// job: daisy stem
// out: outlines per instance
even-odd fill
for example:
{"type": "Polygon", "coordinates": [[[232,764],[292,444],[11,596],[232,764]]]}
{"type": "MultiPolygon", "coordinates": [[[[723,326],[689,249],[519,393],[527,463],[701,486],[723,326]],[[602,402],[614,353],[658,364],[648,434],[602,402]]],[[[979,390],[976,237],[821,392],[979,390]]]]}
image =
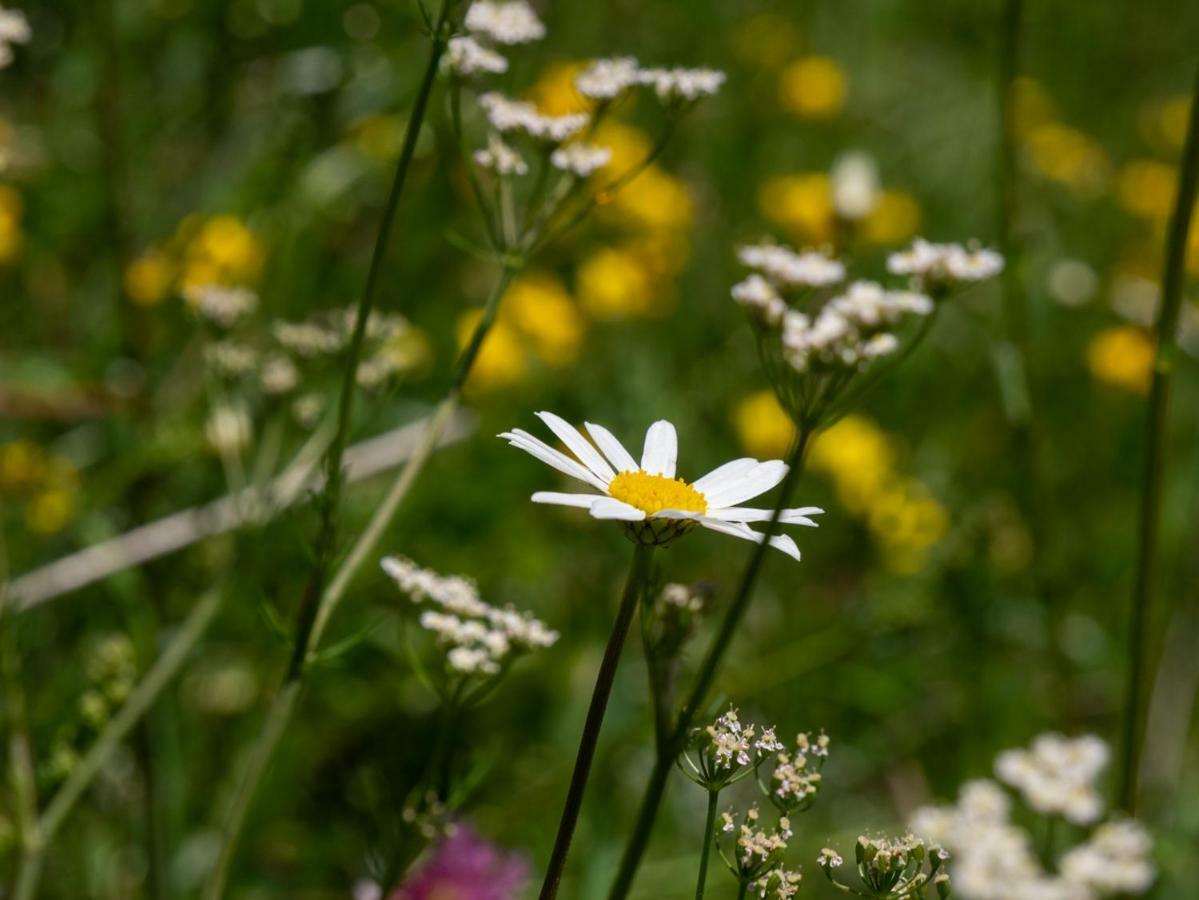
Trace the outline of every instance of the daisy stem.
{"type": "Polygon", "coordinates": [[[696,900],[702,900],[704,895],[708,865],[716,818],[719,792],[714,790],[709,790],[703,842],[699,866],[695,896],[696,900]]]}
{"type": "Polygon", "coordinates": [[[805,454],[814,430],[806,425],[801,427],[789,461],[788,471],[782,482],[778,502],[766,527],[763,541],[755,547],[738,585],[733,599],[701,664],[700,672],[668,740],[659,746],[656,760],[648,781],[634,829],[627,844],[616,878],[608,896],[610,900],[622,900],[627,897],[648,844],[675,758],[683,748],[693,722],[705,703],[718,669],[747,608],[769,546],[769,538],[777,534],[782,510],[788,506],[792,492],[802,471],[805,454]]]}
{"type": "Polygon", "coordinates": [[[637,543],[620,604],[596,679],[567,795],[550,859],[539,895],[539,900],[552,900],[557,894],[582,804],[602,724],[625,640],[635,611],[648,579],[653,549],[652,545],[637,543]]]}
{"type": "Polygon", "coordinates": [[[1146,420],[1146,447],[1142,477],[1138,548],[1128,634],[1128,668],[1122,727],[1122,753],[1117,802],[1126,814],[1135,815],[1143,726],[1143,711],[1147,701],[1147,626],[1152,601],[1158,551],[1171,380],[1178,356],[1177,335],[1185,276],[1184,263],[1199,179],[1199,76],[1192,99],[1188,130],[1180,167],[1178,187],[1167,240],[1162,279],[1162,295],[1155,329],[1157,345],[1146,420]]]}

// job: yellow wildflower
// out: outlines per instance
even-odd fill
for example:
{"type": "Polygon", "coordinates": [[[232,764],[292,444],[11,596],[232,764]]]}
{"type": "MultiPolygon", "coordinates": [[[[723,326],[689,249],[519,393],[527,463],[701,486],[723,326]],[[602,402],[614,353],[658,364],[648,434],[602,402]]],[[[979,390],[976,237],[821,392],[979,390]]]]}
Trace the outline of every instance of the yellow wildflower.
{"type": "Polygon", "coordinates": [[[629,183],[613,194],[601,207],[605,218],[618,220],[633,227],[652,229],[682,229],[690,227],[694,220],[694,209],[690,194],[682,181],[656,165],[650,165],[629,183]]]}
{"type": "Polygon", "coordinates": [[[501,317],[529,339],[537,355],[549,365],[558,366],[569,364],[577,358],[584,334],[584,322],[566,288],[558,278],[547,272],[529,272],[514,280],[504,296],[501,307],[501,317]]]}
{"type": "Polygon", "coordinates": [[[1051,122],[1033,127],[1025,138],[1030,160],[1035,168],[1046,177],[1079,192],[1096,193],[1104,188],[1110,172],[1110,162],[1105,150],[1092,138],[1079,130],[1059,122],[1051,122]]]}
{"type": "Polygon", "coordinates": [[[21,490],[37,483],[42,479],[47,467],[45,456],[41,448],[31,441],[22,439],[13,441],[0,446],[0,487],[7,491],[21,490]]]}
{"type": "Polygon", "coordinates": [[[733,412],[733,424],[741,445],[749,455],[760,458],[782,458],[788,455],[796,434],[794,423],[782,407],[772,390],[766,389],[748,395],[739,402],[733,412]]]}
{"type": "Polygon", "coordinates": [[[182,280],[183,287],[211,284],[244,284],[254,281],[260,273],[265,257],[265,251],[261,242],[253,232],[235,217],[227,215],[218,215],[203,221],[187,245],[182,280]]]}
{"type": "Polygon", "coordinates": [[[873,500],[879,496],[884,487],[894,476],[895,451],[888,435],[870,420],[858,415],[849,415],[830,427],[815,440],[809,453],[809,468],[818,472],[823,472],[831,477],[842,505],[854,515],[865,515],[873,500]]]}
{"type": "MultiPolygon", "coordinates": [[[[468,383],[470,390],[489,391],[508,387],[518,382],[525,376],[527,369],[527,359],[525,350],[515,329],[503,321],[497,321],[491,327],[475,360],[468,383]]],[[[475,309],[462,314],[458,320],[456,329],[459,347],[464,348],[470,339],[482,315],[482,310],[475,309]]]]}
{"type": "Polygon", "coordinates": [[[1155,359],[1155,347],[1149,335],[1141,328],[1130,325],[1110,327],[1098,333],[1091,341],[1087,349],[1087,363],[1093,377],[1108,385],[1136,393],[1144,393],[1148,390],[1155,359]]]}
{"type": "Polygon", "coordinates": [[[758,188],[758,205],[764,216],[791,231],[801,243],[825,244],[834,237],[835,215],[829,177],[824,173],[803,173],[770,178],[763,182],[758,188]]]}
{"type": "Polygon", "coordinates": [[[123,281],[126,294],[131,301],[141,306],[155,306],[168,296],[172,288],[175,274],[173,264],[165,254],[157,250],[152,249],[130,263],[125,270],[123,281]]]}
{"type": "Polygon", "coordinates": [[[847,79],[842,69],[834,60],[821,56],[810,56],[795,61],[782,70],[779,77],[779,98],[784,109],[800,118],[809,119],[828,119],[837,116],[843,109],[847,94],[847,79]]]}
{"type": "Polygon", "coordinates": [[[30,531],[43,535],[52,534],[62,530],[71,519],[74,505],[72,495],[69,491],[61,489],[51,489],[39,493],[32,498],[25,508],[25,522],[30,531]]]}
{"type": "Polygon", "coordinates": [[[734,53],[739,60],[746,65],[773,68],[781,65],[792,56],[799,43],[799,30],[786,18],[777,14],[761,13],[750,17],[741,22],[734,31],[731,42],[734,53]]]}
{"type": "Polygon", "coordinates": [[[1121,205],[1131,213],[1155,221],[1166,221],[1173,208],[1177,174],[1174,166],[1151,159],[1138,159],[1125,164],[1119,172],[1117,184],[1117,196],[1121,205]]]}
{"type": "Polygon", "coordinates": [[[614,320],[652,314],[663,298],[656,289],[655,281],[642,260],[634,253],[622,248],[606,247],[594,252],[579,265],[576,274],[576,284],[580,303],[589,314],[600,320],[614,320]]]}
{"type": "Polygon", "coordinates": [[[609,179],[619,177],[643,161],[651,150],[653,142],[645,132],[629,124],[608,117],[599,125],[594,136],[594,142],[611,150],[611,156],[603,171],[609,179]]]}
{"type": "Polygon", "coordinates": [[[0,184],[0,266],[16,258],[21,237],[20,224],[23,212],[23,202],[17,190],[8,185],[0,184]]]}
{"type": "Polygon", "coordinates": [[[862,223],[862,235],[865,240],[882,245],[891,245],[905,243],[919,232],[921,221],[921,210],[918,202],[909,194],[905,192],[884,190],[879,194],[874,206],[862,223]]]}
{"type": "Polygon", "coordinates": [[[883,551],[883,563],[892,571],[909,574],[922,568],[929,548],[944,536],[948,525],[948,517],[943,507],[929,495],[927,489],[919,482],[908,479],[898,479],[881,491],[871,504],[868,519],[870,531],[878,540],[883,551]]]}
{"type": "Polygon", "coordinates": [[[593,105],[591,101],[579,94],[574,85],[575,77],[586,68],[587,63],[579,62],[554,63],[545,69],[529,91],[529,98],[543,114],[556,116],[590,111],[593,105]]]}

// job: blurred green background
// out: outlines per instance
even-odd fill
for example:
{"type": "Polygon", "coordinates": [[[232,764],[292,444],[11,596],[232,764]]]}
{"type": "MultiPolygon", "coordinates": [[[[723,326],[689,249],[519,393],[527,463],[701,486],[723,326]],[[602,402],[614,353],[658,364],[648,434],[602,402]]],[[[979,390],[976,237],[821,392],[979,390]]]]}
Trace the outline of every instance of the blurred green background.
{"type": "MultiPolygon", "coordinates": [[[[1000,286],[991,283],[954,301],[919,354],[818,443],[797,500],[826,508],[820,529],[801,531],[802,564],[775,554],[718,685],[723,697],[784,733],[825,728],[835,742],[818,805],[801,819],[789,860],[810,861],[827,844],[845,847],[862,828],[898,828],[912,808],[989,772],[994,754],[1050,729],[1115,737],[1121,698],[1153,303],[1196,55],[1199,6],[1166,0],[1102,3],[1028,2],[1017,86],[1016,282],[1027,302],[1037,465],[1031,477],[999,388],[1000,286]]],[[[770,234],[799,245],[833,238],[831,171],[850,152],[871,158],[883,191],[849,244],[856,271],[880,278],[886,253],[912,239],[997,241],[999,2],[755,2],[540,3],[549,38],[515,53],[503,86],[557,112],[578,104],[569,79],[586,58],[631,53],[646,64],[712,65],[730,74],[724,90],[687,119],[661,161],[517,282],[470,386],[476,426],[466,440],[439,453],[383,544],[427,567],[477,578],[484,598],[532,610],[563,638],[527,660],[460,732],[470,765],[487,769],[470,816],[485,835],[545,863],[594,675],[631,550],[617,528],[527,499],[557,477],[491,435],[515,426],[535,430],[534,409],[604,423],[631,446],[654,418],[672,419],[680,434],[680,475],[693,478],[736,454],[783,455],[790,434],[766,390],[749,330],[729,296],[736,243],[770,234]]],[[[0,76],[0,482],[8,572],[16,575],[138,524],[225,493],[230,475],[204,435],[214,390],[203,365],[206,335],[179,294],[213,279],[259,292],[253,329],[355,302],[427,45],[413,4],[332,0],[100,0],[23,4],[35,36],[0,76]]],[[[288,660],[264,607],[289,622],[307,577],[316,514],[304,503],[272,522],[221,537],[38,607],[15,620],[43,792],[53,789],[188,608],[213,587],[232,596],[211,635],[70,820],[48,861],[44,897],[141,898],[157,852],[177,896],[191,896],[208,863],[232,770],[288,660]]],[[[318,671],[250,820],[233,897],[343,897],[387,843],[428,746],[434,703],[405,660],[397,634],[403,598],[369,565],[333,624],[333,641],[368,629],[366,639],[318,671]]],[[[1159,838],[1160,898],[1193,897],[1199,826],[1199,749],[1195,729],[1199,476],[1199,293],[1189,284],[1170,438],[1156,645],[1162,648],[1146,750],[1145,817],[1159,838]]],[[[387,260],[380,306],[412,321],[392,379],[357,404],[356,440],[423,416],[446,387],[454,351],[493,278],[492,267],[455,246],[478,229],[437,92],[387,260]]],[[[641,649],[630,641],[616,686],[563,895],[604,896],[653,758],[641,649]]],[[[674,780],[635,897],[689,897],[703,815],[702,791],[674,780]]],[[[658,555],[665,580],[714,583],[716,618],[749,548],[701,531],[658,555]]],[[[294,402],[254,396],[247,469],[291,456],[307,436],[294,402]]],[[[633,106],[608,137],[629,154],[649,140],[648,111],[633,106]]],[[[385,480],[347,490],[343,535],[364,525],[385,480]]],[[[306,368],[301,396],[332,403],[334,369],[306,368]]],[[[13,861],[10,793],[2,793],[0,871],[13,861]]],[[[1191,241],[1187,272],[1199,274],[1199,238],[1191,241]]],[[[805,895],[825,895],[811,864],[805,895]]]]}

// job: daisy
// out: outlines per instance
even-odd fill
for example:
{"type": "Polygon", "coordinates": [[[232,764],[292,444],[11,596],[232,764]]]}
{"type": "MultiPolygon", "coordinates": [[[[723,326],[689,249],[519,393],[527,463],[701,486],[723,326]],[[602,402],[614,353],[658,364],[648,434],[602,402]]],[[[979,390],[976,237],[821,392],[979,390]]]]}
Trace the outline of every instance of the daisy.
{"type": "MultiPolygon", "coordinates": [[[[648,544],[666,544],[697,525],[738,538],[761,543],[765,535],[748,527],[750,522],[769,522],[774,511],[738,505],[775,487],[784,477],[789,467],[780,460],[761,461],[746,457],[727,462],[692,483],[676,477],[677,437],[674,426],[664,419],[653,423],[648,429],[639,463],[610,431],[596,424],[584,423],[590,441],[564,419],[547,411],[537,415],[574,456],[562,453],[520,428],[498,435],[555,469],[595,488],[599,493],[536,492],[531,498],[535,502],[588,509],[594,518],[624,521],[632,541],[648,544]]],[[[816,526],[810,516],[824,511],[815,507],[783,509],[778,520],[782,524],[816,526]]],[[[770,538],[770,545],[799,561],[801,555],[792,537],[782,535],[770,538]]]]}

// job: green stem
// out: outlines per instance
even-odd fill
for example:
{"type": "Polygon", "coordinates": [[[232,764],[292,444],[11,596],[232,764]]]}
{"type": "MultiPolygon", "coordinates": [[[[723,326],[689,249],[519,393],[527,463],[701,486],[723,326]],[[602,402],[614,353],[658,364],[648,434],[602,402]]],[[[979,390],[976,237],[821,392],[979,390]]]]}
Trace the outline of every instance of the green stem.
{"type": "Polygon", "coordinates": [[[554,846],[539,895],[539,900],[551,900],[557,895],[583,799],[600,732],[624,643],[634,613],[648,577],[653,546],[639,543],[635,548],[632,564],[620,604],[597,676],[554,846]]]}
{"type": "Polygon", "coordinates": [[[748,882],[742,881],[738,891],[737,900],[743,900],[747,897],[748,889],[748,882]]]}
{"type": "Polygon", "coordinates": [[[207,630],[220,606],[222,594],[213,592],[197,603],[170,644],[130,694],[122,707],[108,723],[86,754],[75,767],[68,779],[53,797],[36,824],[32,841],[22,858],[14,900],[29,900],[35,896],[44,851],[72,809],[111,754],[152,706],[161,692],[177,673],[195,645],[207,630]]]}
{"type": "Polygon", "coordinates": [[[769,545],[768,539],[778,533],[782,510],[788,507],[792,491],[802,471],[805,454],[814,431],[811,427],[802,427],[791,455],[788,471],[781,485],[778,502],[766,527],[764,540],[755,547],[739,582],[734,597],[704,658],[694,686],[681,712],[669,740],[660,747],[642,801],[634,829],[626,846],[617,875],[609,894],[609,900],[622,900],[627,897],[647,847],[675,758],[685,745],[686,738],[698,713],[702,709],[724,656],[749,604],[769,545]]]}
{"type": "Polygon", "coordinates": [[[695,895],[696,900],[702,900],[705,889],[707,872],[716,819],[719,791],[709,790],[703,842],[699,866],[695,895]]]}
{"type": "Polygon", "coordinates": [[[1192,101],[1188,131],[1180,167],[1178,187],[1168,235],[1163,269],[1161,302],[1156,325],[1157,348],[1146,421],[1146,450],[1143,468],[1136,570],[1131,602],[1128,647],[1129,660],[1122,729],[1122,757],[1118,789],[1118,802],[1125,813],[1136,815],[1138,770],[1140,761],[1147,674],[1147,623],[1151,606],[1159,538],[1170,388],[1178,351],[1176,340],[1185,278],[1184,263],[1199,177],[1199,80],[1197,76],[1192,101]]]}

